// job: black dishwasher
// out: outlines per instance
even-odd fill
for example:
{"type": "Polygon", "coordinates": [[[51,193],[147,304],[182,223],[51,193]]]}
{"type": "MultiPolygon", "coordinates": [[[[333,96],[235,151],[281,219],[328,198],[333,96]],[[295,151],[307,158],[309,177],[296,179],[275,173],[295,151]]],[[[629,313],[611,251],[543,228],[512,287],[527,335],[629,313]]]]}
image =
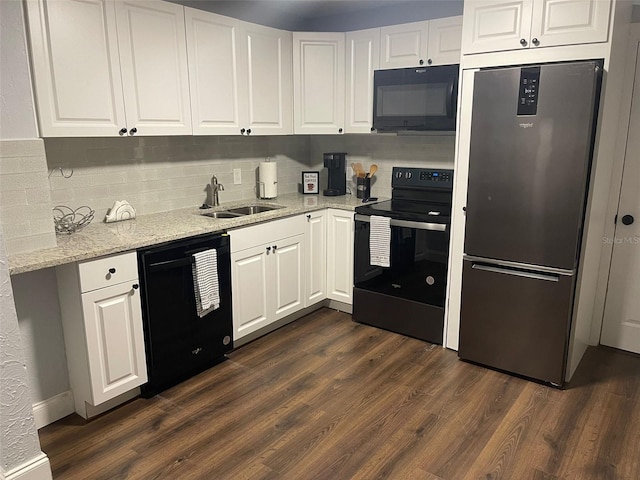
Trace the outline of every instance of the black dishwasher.
{"type": "Polygon", "coordinates": [[[194,375],[224,360],[225,354],[233,348],[232,334],[231,269],[229,235],[217,234],[195,237],[138,250],[138,257],[147,365],[149,380],[142,388],[142,395],[149,397],[194,375]],[[193,255],[211,249],[216,249],[220,306],[201,318],[197,315],[193,275],[193,255]]]}

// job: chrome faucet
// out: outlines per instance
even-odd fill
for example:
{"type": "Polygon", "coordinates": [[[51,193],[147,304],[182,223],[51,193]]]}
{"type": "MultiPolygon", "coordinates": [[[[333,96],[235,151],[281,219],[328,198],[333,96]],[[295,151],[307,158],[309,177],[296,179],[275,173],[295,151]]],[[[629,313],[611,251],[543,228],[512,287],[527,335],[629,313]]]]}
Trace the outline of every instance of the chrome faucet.
{"type": "Polygon", "coordinates": [[[212,201],[213,205],[211,206],[219,206],[219,197],[218,192],[220,191],[224,191],[224,187],[223,184],[218,183],[218,179],[214,174],[211,180],[211,189],[212,201]]]}

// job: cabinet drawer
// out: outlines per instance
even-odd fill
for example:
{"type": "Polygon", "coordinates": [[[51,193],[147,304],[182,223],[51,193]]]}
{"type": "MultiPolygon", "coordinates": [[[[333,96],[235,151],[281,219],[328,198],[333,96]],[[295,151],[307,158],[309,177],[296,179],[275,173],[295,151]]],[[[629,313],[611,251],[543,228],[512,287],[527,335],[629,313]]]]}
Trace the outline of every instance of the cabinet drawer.
{"type": "Polygon", "coordinates": [[[304,234],[307,220],[305,214],[292,217],[270,221],[251,226],[230,231],[232,253],[254,247],[258,245],[270,243],[280,239],[287,238],[296,235],[304,234]]]}
{"type": "Polygon", "coordinates": [[[82,293],[132,280],[138,278],[137,261],[137,253],[134,251],[126,253],[114,255],[84,262],[79,262],[78,267],[81,291],[82,293]]]}

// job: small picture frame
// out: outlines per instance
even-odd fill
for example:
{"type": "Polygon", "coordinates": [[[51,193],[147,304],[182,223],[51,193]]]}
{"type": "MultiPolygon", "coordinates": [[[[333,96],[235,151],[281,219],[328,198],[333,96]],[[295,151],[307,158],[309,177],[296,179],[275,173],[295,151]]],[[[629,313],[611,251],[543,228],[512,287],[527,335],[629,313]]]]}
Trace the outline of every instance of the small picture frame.
{"type": "Polygon", "coordinates": [[[302,171],[302,188],[303,194],[319,194],[319,171],[302,171]]]}

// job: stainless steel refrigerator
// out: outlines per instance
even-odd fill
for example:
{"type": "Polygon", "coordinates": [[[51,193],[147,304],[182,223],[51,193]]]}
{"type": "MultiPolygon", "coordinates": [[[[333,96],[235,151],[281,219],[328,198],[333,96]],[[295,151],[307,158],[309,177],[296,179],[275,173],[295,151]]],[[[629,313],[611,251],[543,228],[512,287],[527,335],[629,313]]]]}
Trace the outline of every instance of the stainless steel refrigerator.
{"type": "Polygon", "coordinates": [[[579,259],[602,71],[601,60],[529,66],[481,70],[475,73],[471,135],[459,347],[459,358],[560,386],[564,380],[579,259]]]}

